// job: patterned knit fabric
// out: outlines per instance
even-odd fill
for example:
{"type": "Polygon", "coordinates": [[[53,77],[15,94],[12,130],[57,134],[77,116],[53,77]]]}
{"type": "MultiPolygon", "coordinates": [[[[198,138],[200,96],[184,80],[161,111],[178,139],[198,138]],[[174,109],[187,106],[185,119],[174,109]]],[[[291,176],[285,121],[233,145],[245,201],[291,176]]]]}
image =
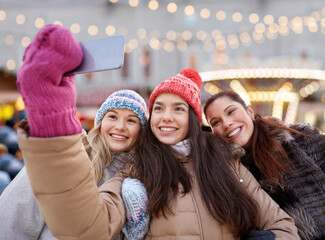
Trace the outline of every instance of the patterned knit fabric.
{"type": "Polygon", "coordinates": [[[160,84],[154,89],[150,96],[149,103],[149,112],[150,114],[156,97],[163,93],[172,93],[178,95],[184,99],[192,107],[196,114],[200,122],[202,123],[202,116],[201,105],[200,90],[202,86],[202,80],[199,74],[196,70],[188,68],[183,70],[183,71],[175,76],[171,77],[160,84]]]}
{"type": "Polygon", "coordinates": [[[127,219],[126,223],[123,228],[122,231],[128,240],[139,240],[144,238],[148,230],[150,218],[147,207],[148,203],[147,191],[143,184],[139,180],[131,178],[127,178],[123,180],[122,189],[122,196],[126,211],[126,215],[127,219]]]}
{"type": "Polygon", "coordinates": [[[128,109],[132,111],[137,115],[141,122],[141,123],[143,127],[147,120],[147,109],[146,104],[144,100],[139,94],[134,91],[130,90],[119,90],[110,95],[101,106],[99,110],[97,112],[95,119],[95,126],[99,124],[104,116],[107,112],[108,110],[117,108],[122,109],[128,109]]]}
{"type": "Polygon", "coordinates": [[[33,42],[26,48],[23,60],[23,64],[17,74],[17,86],[23,98],[25,104],[29,126],[30,135],[34,137],[51,137],[71,135],[82,132],[81,124],[76,115],[76,90],[74,84],[74,76],[65,76],[65,73],[70,71],[77,67],[81,62],[83,57],[80,43],[76,40],[68,29],[57,25],[47,25],[38,32],[33,42]]]}

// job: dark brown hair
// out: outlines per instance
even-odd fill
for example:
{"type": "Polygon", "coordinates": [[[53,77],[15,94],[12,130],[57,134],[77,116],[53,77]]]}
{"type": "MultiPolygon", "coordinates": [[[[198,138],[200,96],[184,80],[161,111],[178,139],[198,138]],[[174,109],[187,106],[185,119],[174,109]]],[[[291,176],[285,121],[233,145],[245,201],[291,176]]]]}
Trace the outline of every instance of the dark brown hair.
{"type": "MultiPolygon", "coordinates": [[[[243,236],[247,233],[250,228],[256,226],[257,217],[258,213],[256,212],[257,206],[255,200],[253,200],[239,182],[238,178],[233,171],[234,162],[231,151],[230,146],[217,136],[202,131],[197,117],[190,106],[190,111],[189,130],[187,138],[189,141],[191,149],[189,158],[193,165],[193,168],[205,206],[213,218],[222,224],[228,226],[236,237],[243,236]]],[[[136,172],[136,177],[142,181],[147,189],[149,200],[149,210],[152,216],[157,217],[161,215],[166,216],[167,213],[173,214],[171,204],[175,200],[180,191],[179,184],[182,184],[182,193],[187,194],[192,188],[191,177],[184,167],[184,157],[179,156],[171,147],[160,142],[151,131],[150,124],[150,117],[142,136],[140,145],[136,150],[136,157],[133,168],[136,172]]]]}
{"type": "MultiPolygon", "coordinates": [[[[259,169],[269,183],[275,188],[279,187],[280,183],[285,185],[283,177],[283,173],[292,173],[292,165],[285,150],[277,140],[276,137],[284,130],[303,135],[305,135],[293,129],[286,126],[274,118],[268,117],[263,117],[256,114],[253,121],[254,129],[252,136],[252,142],[249,149],[252,153],[254,163],[259,169]]],[[[210,104],[211,104],[216,100],[223,97],[227,97],[232,100],[241,104],[246,109],[248,107],[239,95],[232,91],[222,91],[210,97],[206,102],[204,106],[204,113],[206,116],[206,111],[210,104]]]]}

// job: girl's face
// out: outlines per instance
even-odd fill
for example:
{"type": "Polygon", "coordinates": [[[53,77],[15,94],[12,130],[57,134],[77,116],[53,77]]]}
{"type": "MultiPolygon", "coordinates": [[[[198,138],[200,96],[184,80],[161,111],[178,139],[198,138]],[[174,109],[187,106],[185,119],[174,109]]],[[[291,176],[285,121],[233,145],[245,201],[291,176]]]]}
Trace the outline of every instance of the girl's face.
{"type": "Polygon", "coordinates": [[[189,106],[187,102],[182,98],[178,95],[170,93],[162,93],[156,98],[152,108],[150,124],[151,129],[153,133],[159,141],[165,144],[169,145],[173,145],[185,139],[188,133],[189,127],[189,106]]]}
{"type": "Polygon", "coordinates": [[[250,145],[251,137],[253,133],[254,127],[253,123],[254,115],[253,109],[250,106],[246,109],[239,103],[225,96],[220,98],[219,98],[212,102],[206,110],[206,118],[212,129],[213,133],[217,134],[223,138],[227,141],[237,144],[247,149],[250,145]]]}
{"type": "Polygon", "coordinates": [[[134,144],[141,129],[140,120],[134,112],[130,110],[126,109],[110,109],[105,115],[102,120],[101,124],[101,128],[100,132],[104,138],[111,151],[116,152],[123,152],[129,150],[134,144]]]}

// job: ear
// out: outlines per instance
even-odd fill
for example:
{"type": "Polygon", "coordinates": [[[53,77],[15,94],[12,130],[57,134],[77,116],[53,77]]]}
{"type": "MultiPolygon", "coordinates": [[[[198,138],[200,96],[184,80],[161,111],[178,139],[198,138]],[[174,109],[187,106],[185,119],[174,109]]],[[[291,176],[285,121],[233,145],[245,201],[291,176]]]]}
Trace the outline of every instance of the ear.
{"type": "Polygon", "coordinates": [[[254,111],[251,105],[250,104],[247,108],[247,112],[251,119],[254,120],[254,111]]]}

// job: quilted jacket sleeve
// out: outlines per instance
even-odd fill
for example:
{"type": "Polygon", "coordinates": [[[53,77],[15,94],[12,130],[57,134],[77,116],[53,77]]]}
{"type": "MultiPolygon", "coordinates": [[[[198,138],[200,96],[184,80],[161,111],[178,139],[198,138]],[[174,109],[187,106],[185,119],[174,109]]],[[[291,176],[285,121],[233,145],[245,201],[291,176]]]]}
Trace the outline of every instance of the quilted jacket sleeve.
{"type": "Polygon", "coordinates": [[[248,192],[256,201],[258,205],[259,209],[258,228],[261,230],[268,230],[272,231],[275,235],[275,239],[280,240],[296,240],[300,238],[297,232],[297,229],[292,218],[280,208],[264,190],[262,190],[259,184],[250,172],[240,163],[238,165],[238,169],[240,181],[244,186],[248,192]]]}
{"type": "Polygon", "coordinates": [[[103,184],[99,191],[91,174],[91,164],[82,143],[80,134],[62,137],[46,138],[39,138],[29,137],[27,133],[23,128],[18,129],[19,144],[23,154],[26,168],[33,191],[38,203],[40,211],[45,221],[55,237],[59,239],[69,240],[76,239],[80,240],[87,239],[110,239],[120,232],[125,222],[125,211],[121,195],[121,186],[123,179],[120,177],[114,177],[110,181],[103,184]]]}

